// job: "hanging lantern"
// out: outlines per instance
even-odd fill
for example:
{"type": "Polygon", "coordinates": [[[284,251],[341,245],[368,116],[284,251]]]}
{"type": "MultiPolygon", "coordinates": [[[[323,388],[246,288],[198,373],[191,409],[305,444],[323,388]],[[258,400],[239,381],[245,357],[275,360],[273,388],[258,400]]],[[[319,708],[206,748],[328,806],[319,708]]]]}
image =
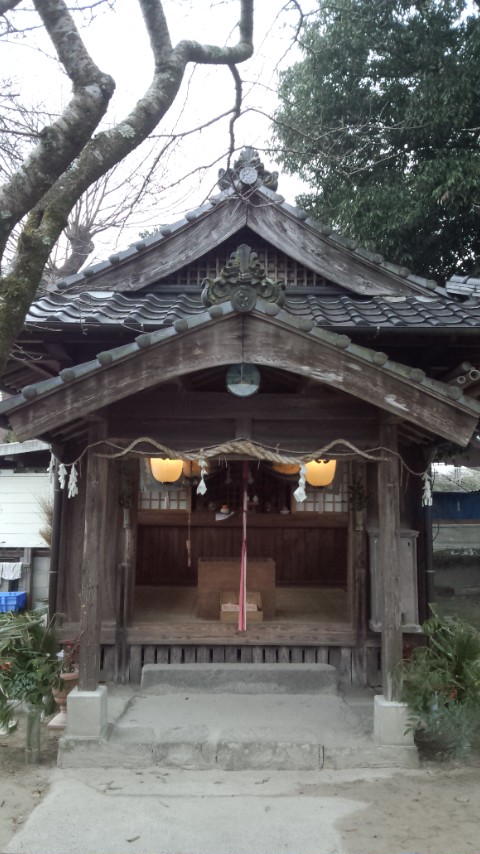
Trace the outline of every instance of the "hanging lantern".
{"type": "Polygon", "coordinates": [[[298,464],[282,463],[274,463],[272,466],[273,471],[283,475],[294,475],[298,474],[300,467],[298,464]]]}
{"type": "Polygon", "coordinates": [[[200,466],[198,461],[183,461],[183,475],[188,478],[200,478],[201,474],[200,466]]]}
{"type": "Polygon", "coordinates": [[[336,460],[313,460],[306,463],[306,472],[305,477],[308,484],[317,487],[324,487],[331,484],[335,475],[336,467],[336,460]]]}
{"type": "Polygon", "coordinates": [[[183,461],[161,458],[151,458],[149,459],[152,474],[155,480],[162,483],[171,483],[175,482],[181,477],[183,469],[183,461]]]}

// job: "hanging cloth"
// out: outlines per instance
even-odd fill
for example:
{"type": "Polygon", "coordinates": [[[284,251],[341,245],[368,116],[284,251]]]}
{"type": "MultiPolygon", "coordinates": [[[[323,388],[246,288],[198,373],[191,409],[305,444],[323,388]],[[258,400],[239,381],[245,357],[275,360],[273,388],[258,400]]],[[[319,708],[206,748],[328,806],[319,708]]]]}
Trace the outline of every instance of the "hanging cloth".
{"type": "Polygon", "coordinates": [[[22,562],[0,562],[0,579],[2,578],[6,580],[15,580],[20,579],[23,565],[22,562]]]}
{"type": "Polygon", "coordinates": [[[248,462],[243,461],[243,497],[242,520],[242,540],[241,553],[240,576],[239,604],[238,631],[246,632],[246,591],[247,587],[246,583],[247,567],[247,518],[248,496],[248,477],[249,473],[248,462]]]}

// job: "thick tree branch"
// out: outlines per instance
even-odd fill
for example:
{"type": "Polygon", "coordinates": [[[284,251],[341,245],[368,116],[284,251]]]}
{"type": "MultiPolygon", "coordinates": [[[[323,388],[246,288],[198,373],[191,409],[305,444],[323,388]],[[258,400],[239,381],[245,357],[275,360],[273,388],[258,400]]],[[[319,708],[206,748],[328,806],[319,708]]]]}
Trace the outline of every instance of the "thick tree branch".
{"type": "Polygon", "coordinates": [[[11,11],[20,4],[20,0],[0,0],[0,15],[4,15],[6,12],[11,11]]]}
{"type": "Polygon", "coordinates": [[[143,15],[151,46],[156,66],[160,65],[172,50],[172,46],[168,26],[161,2],[157,0],[139,0],[139,4],[143,15]]]}
{"type": "MultiPolygon", "coordinates": [[[[150,86],[124,121],[113,128],[91,137],[112,91],[103,92],[102,86],[108,90],[109,78],[101,74],[93,63],[89,66],[86,52],[80,52],[83,82],[91,72],[91,82],[88,86],[82,85],[63,116],[48,129],[47,136],[27,160],[28,170],[22,169],[17,174],[18,193],[23,199],[23,212],[31,210],[18,241],[16,254],[8,274],[3,278],[0,305],[0,367],[5,361],[39,285],[50,253],[61,233],[67,225],[69,214],[78,200],[89,187],[146,140],[164,116],[176,98],[187,66],[191,62],[228,65],[235,79],[237,102],[241,94],[235,64],[249,58],[253,52],[253,0],[241,0],[240,35],[238,44],[233,47],[220,47],[181,41],[175,48],[171,47],[168,29],[160,0],[138,0],[150,38],[155,61],[155,72],[150,86]],[[85,110],[90,97],[91,118],[79,109],[85,110]],[[54,128],[56,136],[53,147],[48,138],[54,128]],[[37,175],[34,166],[42,165],[41,176],[37,175]],[[50,157],[46,156],[50,143],[50,157]]],[[[59,27],[48,20],[49,32],[60,56],[65,50],[64,38],[70,25],[64,0],[34,0],[36,7],[42,6],[43,18],[47,27],[47,11],[61,13],[59,27]]],[[[9,186],[13,206],[15,199],[13,178],[9,186]]],[[[8,219],[14,219],[7,207],[8,219]]]]}
{"type": "MultiPolygon", "coordinates": [[[[176,97],[187,65],[190,61],[177,46],[155,71],[152,82],[147,91],[124,121],[112,129],[98,134],[88,142],[77,161],[74,168],[63,175],[42,200],[41,209],[47,214],[54,205],[60,231],[66,226],[66,220],[77,199],[96,181],[134,150],[148,137],[164,116],[176,97]]],[[[247,6],[251,13],[253,6],[253,0],[241,0],[242,17],[247,6]]],[[[165,32],[161,26],[160,36],[162,43],[159,49],[163,51],[165,44],[165,32]]],[[[229,56],[229,51],[235,52],[236,48],[217,48],[222,52],[222,56],[229,56]]],[[[149,36],[154,39],[155,29],[149,29],[149,36]]],[[[147,4],[149,0],[138,0],[141,6],[147,4]]],[[[152,23],[152,15],[146,21],[148,28],[152,23]]],[[[227,64],[232,68],[236,60],[232,60],[227,64]]],[[[250,53],[253,48],[250,40],[250,53]]]]}
{"type": "Polygon", "coordinates": [[[35,0],[35,7],[54,46],[60,61],[75,87],[88,86],[91,82],[93,76],[101,74],[100,70],[88,53],[68,9],[62,0],[35,0]]]}
{"type": "Polygon", "coordinates": [[[35,0],[35,5],[63,65],[74,86],[73,97],[60,117],[40,133],[40,140],[24,163],[0,189],[0,249],[2,253],[9,234],[14,227],[37,202],[80,152],[98,125],[106,110],[115,87],[113,79],[99,70],[86,51],[72,18],[63,0],[35,0]]]}
{"type": "Polygon", "coordinates": [[[240,39],[235,47],[220,47],[213,45],[203,45],[197,42],[188,40],[181,41],[175,49],[176,53],[185,57],[185,62],[195,62],[201,64],[221,64],[230,65],[243,62],[250,58],[253,53],[253,0],[241,0],[241,14],[239,23],[240,39]]]}

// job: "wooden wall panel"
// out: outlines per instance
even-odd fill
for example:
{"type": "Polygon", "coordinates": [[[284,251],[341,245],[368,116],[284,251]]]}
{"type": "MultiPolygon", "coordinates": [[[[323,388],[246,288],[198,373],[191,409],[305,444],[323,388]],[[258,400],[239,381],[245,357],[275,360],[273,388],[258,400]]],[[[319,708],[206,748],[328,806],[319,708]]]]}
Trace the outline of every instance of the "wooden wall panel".
{"type": "MultiPolygon", "coordinates": [[[[276,583],[280,585],[304,585],[345,586],[347,577],[347,527],[295,527],[291,525],[287,527],[251,527],[248,532],[248,555],[252,558],[272,558],[276,565],[276,583]]],[[[214,525],[192,527],[190,535],[192,550],[190,568],[188,565],[186,543],[188,528],[182,523],[166,525],[140,525],[138,531],[137,568],[136,583],[142,585],[195,585],[197,581],[197,566],[199,557],[240,557],[241,539],[240,527],[220,522],[214,525]]]]}

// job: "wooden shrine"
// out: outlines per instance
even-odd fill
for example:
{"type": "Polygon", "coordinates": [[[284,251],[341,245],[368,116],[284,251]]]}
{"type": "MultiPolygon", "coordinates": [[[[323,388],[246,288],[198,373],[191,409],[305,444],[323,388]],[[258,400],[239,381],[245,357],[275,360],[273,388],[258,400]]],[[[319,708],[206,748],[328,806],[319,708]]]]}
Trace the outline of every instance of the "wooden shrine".
{"type": "Polygon", "coordinates": [[[428,469],[434,449],[446,442],[465,448],[476,432],[480,403],[454,380],[461,362],[480,363],[480,308],[355,245],[288,204],[272,188],[272,180],[253,151],[247,148],[221,183],[221,193],[181,221],[54,286],[31,307],[19,344],[22,360],[14,352],[1,381],[10,397],[0,404],[1,421],[21,440],[36,438],[49,442],[64,489],[57,489],[50,597],[51,609],[64,614],[64,637],[81,636],[81,688],[92,691],[100,680],[139,681],[142,664],[154,662],[329,662],[338,666],[344,679],[378,685],[381,662],[385,696],[394,697],[392,678],[405,639],[411,639],[426,611],[429,560],[428,469]],[[242,545],[242,463],[247,460],[247,589],[262,603],[263,619],[249,621],[245,633],[221,616],[222,594],[231,592],[242,545]],[[336,460],[335,478],[327,487],[306,486],[303,500],[296,499],[301,467],[311,460],[336,460]],[[179,480],[165,486],[153,480],[148,462],[154,456],[183,461],[179,480]]]}

